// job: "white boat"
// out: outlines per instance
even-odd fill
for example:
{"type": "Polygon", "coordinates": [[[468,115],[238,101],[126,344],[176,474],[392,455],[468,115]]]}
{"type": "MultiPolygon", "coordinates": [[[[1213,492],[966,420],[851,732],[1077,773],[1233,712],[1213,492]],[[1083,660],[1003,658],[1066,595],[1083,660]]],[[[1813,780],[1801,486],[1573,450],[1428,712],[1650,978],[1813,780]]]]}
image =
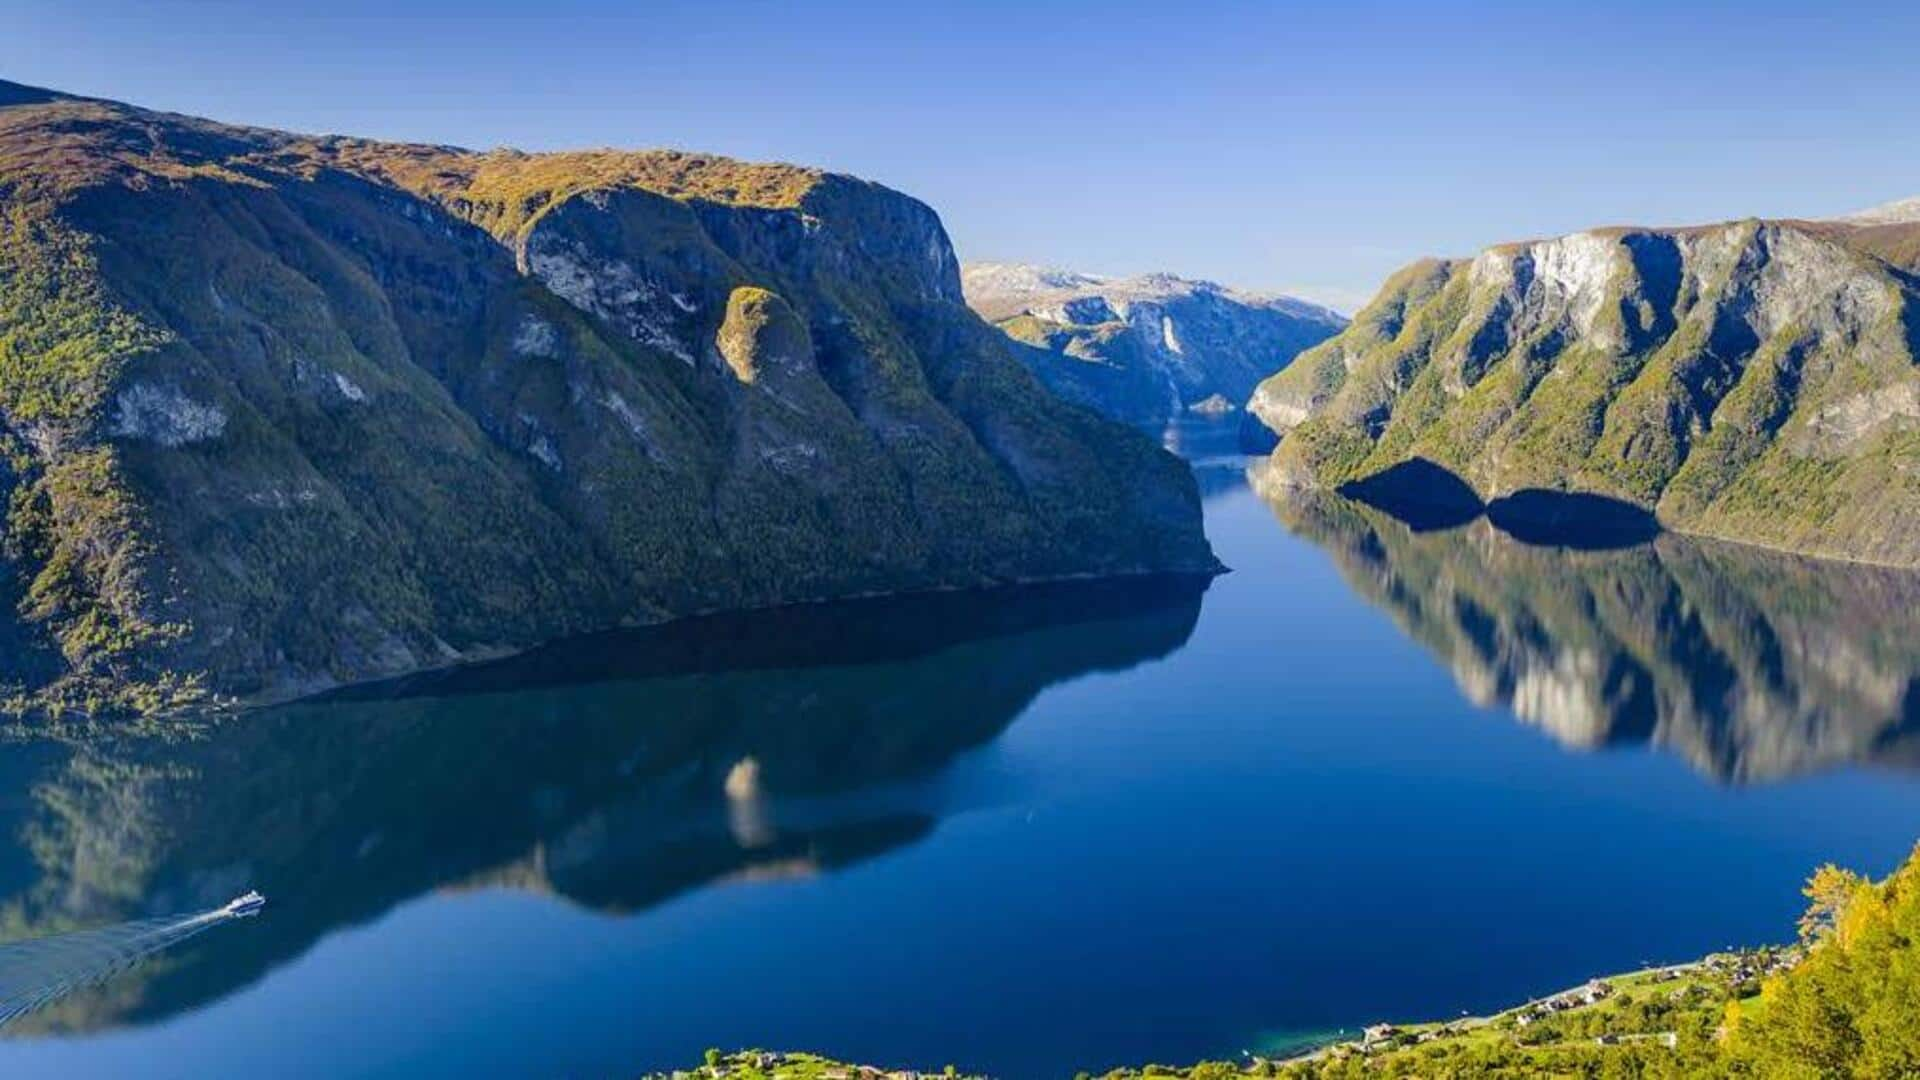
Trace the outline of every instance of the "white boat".
{"type": "Polygon", "coordinates": [[[249,891],[229,902],[222,910],[224,914],[236,917],[250,916],[256,914],[264,907],[265,899],[263,895],[257,891],[249,891]]]}

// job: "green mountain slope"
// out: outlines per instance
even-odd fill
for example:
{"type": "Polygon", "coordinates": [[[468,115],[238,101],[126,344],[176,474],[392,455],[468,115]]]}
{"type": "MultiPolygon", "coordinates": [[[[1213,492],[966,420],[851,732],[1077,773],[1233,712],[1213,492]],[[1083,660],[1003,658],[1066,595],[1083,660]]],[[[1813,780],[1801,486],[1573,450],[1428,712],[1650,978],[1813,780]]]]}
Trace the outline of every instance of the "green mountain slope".
{"type": "Polygon", "coordinates": [[[15,704],[164,706],[204,692],[275,698],[517,648],[572,632],[696,612],[847,595],[1097,574],[1212,569],[1190,477],[1146,440],[1048,396],[961,299],[957,264],[936,214],[919,202],[850,177],[673,152],[485,153],[246,129],[0,83],[0,495],[9,505],[0,591],[16,617],[0,621],[15,704]]]}
{"type": "Polygon", "coordinates": [[[1920,563],[1920,284],[1910,269],[1910,225],[1747,221],[1685,230],[1610,229],[1490,249],[1472,260],[1426,260],[1397,273],[1347,330],[1261,385],[1249,407],[1283,438],[1274,460],[1295,482],[1337,486],[1418,457],[1454,471],[1485,500],[1531,487],[1593,492],[1642,506],[1672,528],[1812,553],[1908,565],[1920,563]]]}

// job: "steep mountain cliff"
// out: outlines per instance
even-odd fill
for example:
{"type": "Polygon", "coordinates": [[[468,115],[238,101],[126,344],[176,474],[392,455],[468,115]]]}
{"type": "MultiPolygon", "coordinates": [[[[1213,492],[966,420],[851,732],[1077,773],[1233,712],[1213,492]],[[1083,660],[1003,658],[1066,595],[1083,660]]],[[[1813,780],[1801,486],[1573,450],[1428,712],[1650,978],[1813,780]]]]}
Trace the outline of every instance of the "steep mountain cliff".
{"type": "Polygon", "coordinates": [[[673,152],[487,153],[240,128],[0,83],[0,496],[9,504],[0,595],[0,682],[16,687],[15,705],[164,707],[206,692],[274,698],[526,646],[572,632],[692,613],[846,595],[1099,574],[1212,569],[1191,480],[1179,463],[1140,437],[1047,395],[962,299],[957,264],[935,212],[910,198],[850,177],[673,152]]]}
{"type": "Polygon", "coordinates": [[[1890,210],[1874,217],[1830,222],[1752,221],[1683,229],[1608,229],[1489,249],[1474,259],[1422,261],[1396,274],[1347,330],[1261,385],[1249,407],[1283,439],[1273,460],[1293,482],[1337,487],[1419,458],[1455,473],[1484,500],[1535,487],[1589,492],[1643,507],[1668,527],[1811,553],[1909,565],[1920,561],[1920,285],[1911,267],[1920,250],[1914,226],[1890,210]]]}
{"type": "Polygon", "coordinates": [[[1020,353],[1031,369],[1058,394],[1128,423],[1158,430],[1179,410],[1191,408],[1224,412],[1238,410],[1261,379],[1284,367],[1302,350],[1325,340],[1345,326],[1345,319],[1328,309],[1287,297],[1249,293],[1163,274],[1116,280],[1015,264],[975,263],[963,267],[962,282],[969,305],[1027,348],[1020,353]]]}

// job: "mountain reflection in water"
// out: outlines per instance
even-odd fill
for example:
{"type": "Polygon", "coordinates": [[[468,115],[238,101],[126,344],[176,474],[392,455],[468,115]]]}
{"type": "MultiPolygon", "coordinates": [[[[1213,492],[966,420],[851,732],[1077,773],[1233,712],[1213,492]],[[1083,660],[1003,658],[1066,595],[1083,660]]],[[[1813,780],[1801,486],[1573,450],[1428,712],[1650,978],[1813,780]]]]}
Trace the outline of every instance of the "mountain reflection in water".
{"type": "Polygon", "coordinates": [[[1798,557],[1671,534],[1612,550],[1577,550],[1524,544],[1482,517],[1451,529],[1417,529],[1376,508],[1334,495],[1291,488],[1256,469],[1253,484],[1287,529],[1327,550],[1352,588],[1391,615],[1402,631],[1440,657],[1467,698],[1483,706],[1501,706],[1571,748],[1647,742],[1679,755],[1702,772],[1727,783],[1774,779],[1855,762],[1910,766],[1920,761],[1920,573],[1798,557]]]}
{"type": "Polygon", "coordinates": [[[17,743],[0,752],[8,796],[0,802],[0,924],[8,941],[225,901],[245,886],[293,900],[223,935],[216,963],[194,942],[107,986],[76,994],[15,1025],[10,1034],[153,1021],[226,995],[303,952],[329,930],[365,921],[426,890],[501,884],[554,893],[600,910],[633,911],[713,880],[816,873],[912,842],[979,793],[943,791],[939,773],[959,754],[993,739],[1045,688],[1093,671],[1123,669],[1179,649],[1193,629],[1206,579],[1145,578],[879,600],[719,617],[565,644],[498,665],[444,673],[233,719],[206,735],[17,743]]]}

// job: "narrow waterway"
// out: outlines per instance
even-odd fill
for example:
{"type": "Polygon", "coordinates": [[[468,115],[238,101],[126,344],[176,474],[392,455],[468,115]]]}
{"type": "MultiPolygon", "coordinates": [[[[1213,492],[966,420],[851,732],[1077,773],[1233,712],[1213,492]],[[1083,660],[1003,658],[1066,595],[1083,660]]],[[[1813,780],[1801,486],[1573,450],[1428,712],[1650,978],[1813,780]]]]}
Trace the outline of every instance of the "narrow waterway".
{"type": "Polygon", "coordinates": [[[1330,1028],[1489,1009],[1602,972],[1790,935],[1804,875],[1825,860],[1883,873],[1920,837],[1920,632],[1912,580],[1667,538],[1623,550],[1574,552],[1520,545],[1482,523],[1419,534],[1353,503],[1263,499],[1204,430],[1175,439],[1200,465],[1212,541],[1233,572],[1211,582],[1143,582],[819,608],[580,644],[486,673],[241,718],[199,738],[40,742],[0,748],[0,905],[13,938],[191,909],[258,886],[270,907],[9,1025],[0,1056],[4,1076],[619,1076],[697,1062],[704,1047],[772,1046],[935,1070],[948,1062],[1017,1079],[1263,1049],[1330,1028]]]}

